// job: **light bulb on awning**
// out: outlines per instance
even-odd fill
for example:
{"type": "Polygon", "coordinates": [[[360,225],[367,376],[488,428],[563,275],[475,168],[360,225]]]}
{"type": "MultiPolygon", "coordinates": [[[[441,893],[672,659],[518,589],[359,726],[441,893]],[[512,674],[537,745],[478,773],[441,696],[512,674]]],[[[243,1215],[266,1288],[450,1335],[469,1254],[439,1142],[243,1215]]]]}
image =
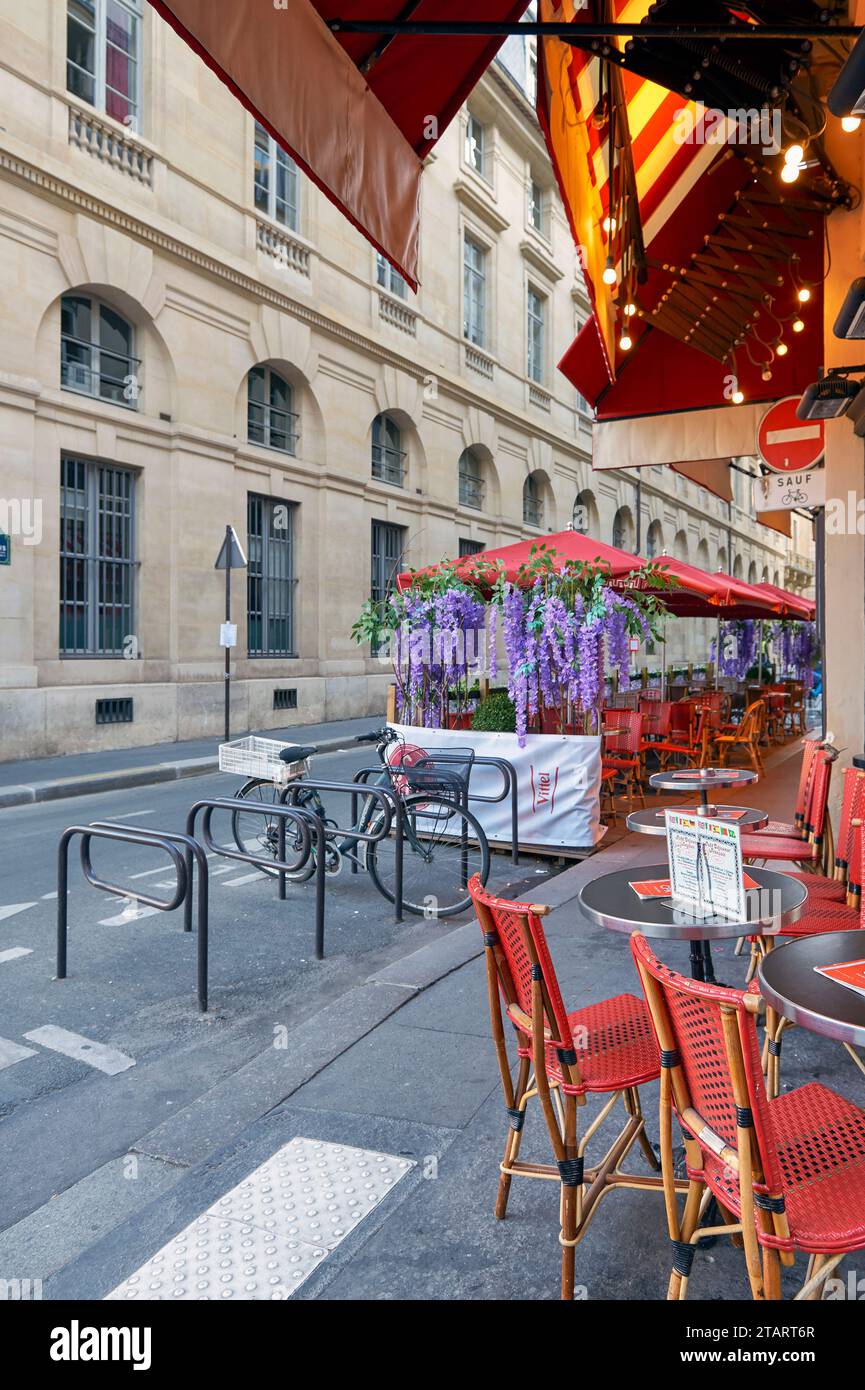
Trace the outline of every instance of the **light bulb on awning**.
{"type": "Polygon", "coordinates": [[[854,115],[846,115],[841,120],[841,126],[843,131],[847,133],[852,133],[859,129],[861,122],[861,118],[854,115]]]}
{"type": "Polygon", "coordinates": [[[739,405],[743,403],[745,398],[742,390],[737,388],[733,393],[731,398],[733,405],[739,405]]]}
{"type": "Polygon", "coordinates": [[[617,281],[617,274],[612,259],[609,255],[606,259],[605,269],[602,274],[602,279],[605,284],[610,285],[615,285],[617,281]]]}
{"type": "Polygon", "coordinates": [[[811,298],[811,292],[810,288],[802,286],[798,291],[798,298],[801,303],[807,303],[811,298]]]}
{"type": "Polygon", "coordinates": [[[637,313],[636,305],[632,302],[628,302],[624,307],[623,313],[624,311],[625,316],[630,317],[637,313]]]}
{"type": "Polygon", "coordinates": [[[627,333],[623,333],[619,341],[619,346],[621,350],[625,352],[629,351],[632,345],[632,341],[630,337],[627,333]]]}
{"type": "Polygon", "coordinates": [[[775,348],[776,354],[779,356],[785,356],[788,351],[787,345],[783,342],[779,342],[775,348]]]}
{"type": "Polygon", "coordinates": [[[616,227],[616,218],[611,218],[608,214],[603,221],[603,229],[606,234],[615,233],[616,227]]]}
{"type": "Polygon", "coordinates": [[[791,324],[793,332],[798,333],[802,332],[805,327],[804,321],[800,318],[796,318],[791,324]]]}
{"type": "Polygon", "coordinates": [[[784,154],[785,164],[798,166],[802,161],[804,157],[804,149],[801,144],[795,143],[788,147],[784,154]]]}
{"type": "Polygon", "coordinates": [[[781,171],[781,179],[786,183],[793,183],[798,179],[800,170],[798,164],[792,163],[785,163],[781,171]]]}

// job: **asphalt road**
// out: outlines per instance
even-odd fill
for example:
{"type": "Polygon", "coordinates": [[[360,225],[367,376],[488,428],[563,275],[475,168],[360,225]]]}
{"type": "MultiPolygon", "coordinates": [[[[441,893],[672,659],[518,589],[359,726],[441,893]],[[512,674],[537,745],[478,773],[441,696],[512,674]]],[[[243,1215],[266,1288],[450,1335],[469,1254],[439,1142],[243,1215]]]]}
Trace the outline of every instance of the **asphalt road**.
{"type": "MultiPolygon", "coordinates": [[[[68,979],[55,980],[56,849],[63,828],[99,819],[126,820],[151,828],[182,830],[190,803],[204,797],[230,795],[239,783],[220,775],[0,811],[3,851],[0,861],[0,1167],[0,1278],[36,1242],[40,1278],[82,1248],[118,1202],[141,1201],[173,1178],[162,1165],[145,1166],[133,1199],[126,1184],[116,1189],[115,1168],[132,1144],[268,1048],[279,1031],[293,1029],[377,968],[444,934],[453,926],[410,917],[401,925],[367,876],[344,873],[328,883],[325,961],[313,959],[313,888],[289,885],[287,903],[278,902],[275,882],[245,865],[211,859],[210,1011],[200,1016],[195,997],[195,935],[182,932],[181,914],[132,909],[84,882],[75,846],[70,856],[68,979]],[[85,1219],[72,1219],[67,1244],[55,1228],[48,1242],[39,1214],[57,1194],[88,1181],[96,1186],[85,1219]]],[[[147,847],[95,844],[94,865],[105,877],[170,897],[175,873],[160,852],[147,847]]],[[[316,775],[342,781],[371,761],[370,749],[353,749],[316,758],[316,775]]],[[[518,871],[500,856],[493,871],[496,884],[548,877],[550,865],[526,860],[518,871]]],[[[213,825],[219,842],[230,841],[228,816],[213,825]]]]}

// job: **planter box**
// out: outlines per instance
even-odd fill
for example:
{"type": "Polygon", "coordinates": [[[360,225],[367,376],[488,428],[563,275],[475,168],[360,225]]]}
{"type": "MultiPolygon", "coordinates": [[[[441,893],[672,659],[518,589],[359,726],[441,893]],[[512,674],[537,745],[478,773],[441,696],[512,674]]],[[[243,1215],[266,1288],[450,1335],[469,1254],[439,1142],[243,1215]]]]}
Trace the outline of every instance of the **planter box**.
{"type": "MultiPolygon", "coordinates": [[[[523,749],[519,745],[516,734],[423,728],[392,724],[406,743],[425,750],[431,755],[452,748],[473,748],[477,756],[504,758],[515,767],[518,793],[519,845],[567,851],[592,849],[601,839],[605,829],[600,824],[601,739],[595,736],[548,734],[528,734],[523,749]]],[[[511,844],[511,806],[509,798],[491,804],[472,800],[468,806],[480,822],[491,844],[503,846],[511,844]]],[[[472,773],[471,792],[494,796],[501,790],[501,776],[495,768],[479,767],[472,773]]]]}

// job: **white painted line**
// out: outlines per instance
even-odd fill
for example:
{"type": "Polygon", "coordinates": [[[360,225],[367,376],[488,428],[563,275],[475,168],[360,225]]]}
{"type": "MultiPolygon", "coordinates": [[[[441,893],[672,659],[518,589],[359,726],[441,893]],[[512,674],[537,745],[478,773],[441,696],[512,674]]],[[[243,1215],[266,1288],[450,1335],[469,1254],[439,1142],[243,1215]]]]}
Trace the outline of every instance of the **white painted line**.
{"type": "Polygon", "coordinates": [[[131,880],[136,880],[157,875],[164,874],[166,871],[165,865],[146,871],[140,872],[129,876],[131,880]]]}
{"type": "Polygon", "coordinates": [[[4,963],[8,961],[32,954],[32,948],[15,947],[0,951],[0,963],[4,963]]]}
{"type": "Polygon", "coordinates": [[[35,901],[21,903],[0,907],[0,922],[36,905],[35,901]]]}
{"type": "Polygon", "coordinates": [[[51,900],[55,900],[58,896],[56,890],[42,895],[42,900],[45,901],[51,900]]]}
{"type": "Polygon", "coordinates": [[[210,876],[213,877],[219,875],[223,875],[237,871],[233,865],[225,865],[213,870],[212,869],[210,876]]]}
{"type": "Polygon", "coordinates": [[[36,1051],[22,1046],[10,1040],[0,1037],[0,1070],[4,1069],[31,1056],[37,1056],[36,1051]]]}
{"type": "Polygon", "coordinates": [[[233,879],[225,879],[222,886],[239,886],[256,880],[260,880],[264,877],[260,872],[256,871],[233,879]]]}
{"type": "Polygon", "coordinates": [[[113,1048],[54,1025],[46,1025],[24,1034],[28,1040],[74,1059],[79,1060],[109,1075],[115,1075],[136,1065],[134,1059],[113,1048]]]}
{"type": "Polygon", "coordinates": [[[115,818],[119,821],[127,820],[133,818],[139,818],[156,814],[155,810],[141,810],[143,811],[126,812],[122,815],[115,818]]]}
{"type": "Polygon", "coordinates": [[[120,926],[155,915],[162,910],[149,906],[138,906],[130,903],[121,912],[113,916],[99,921],[98,925],[120,926]]]}
{"type": "Polygon", "coordinates": [[[766,437],[766,445],[781,444],[802,441],[820,437],[822,430],[822,422],[817,424],[807,424],[782,430],[768,431],[766,437]]]}

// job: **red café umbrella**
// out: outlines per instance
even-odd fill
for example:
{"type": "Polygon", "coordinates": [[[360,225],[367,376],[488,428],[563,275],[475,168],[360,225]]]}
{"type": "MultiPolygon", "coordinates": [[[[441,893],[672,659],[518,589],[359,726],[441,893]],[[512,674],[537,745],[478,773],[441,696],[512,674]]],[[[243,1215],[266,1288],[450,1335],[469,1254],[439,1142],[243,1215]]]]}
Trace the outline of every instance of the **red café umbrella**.
{"type": "Polygon", "coordinates": [[[806,621],[813,621],[816,614],[816,605],[814,601],[803,596],[795,594],[767,582],[761,582],[752,586],[773,596],[777,602],[783,603],[785,610],[780,616],[790,619],[806,621]]]}
{"type": "MultiPolygon", "coordinates": [[[[458,573],[466,579],[477,573],[483,574],[484,566],[502,565],[506,580],[516,582],[520,568],[530,562],[533,550],[537,553],[545,549],[555,552],[554,565],[558,570],[566,561],[580,561],[590,563],[599,559],[609,566],[612,580],[620,581],[645,562],[639,557],[572,530],[566,530],[546,536],[543,541],[527,540],[463,557],[457,563],[458,573]]],[[[418,574],[425,575],[434,573],[439,567],[435,565],[416,572],[404,572],[397,576],[397,589],[404,590],[418,574]]]]}

